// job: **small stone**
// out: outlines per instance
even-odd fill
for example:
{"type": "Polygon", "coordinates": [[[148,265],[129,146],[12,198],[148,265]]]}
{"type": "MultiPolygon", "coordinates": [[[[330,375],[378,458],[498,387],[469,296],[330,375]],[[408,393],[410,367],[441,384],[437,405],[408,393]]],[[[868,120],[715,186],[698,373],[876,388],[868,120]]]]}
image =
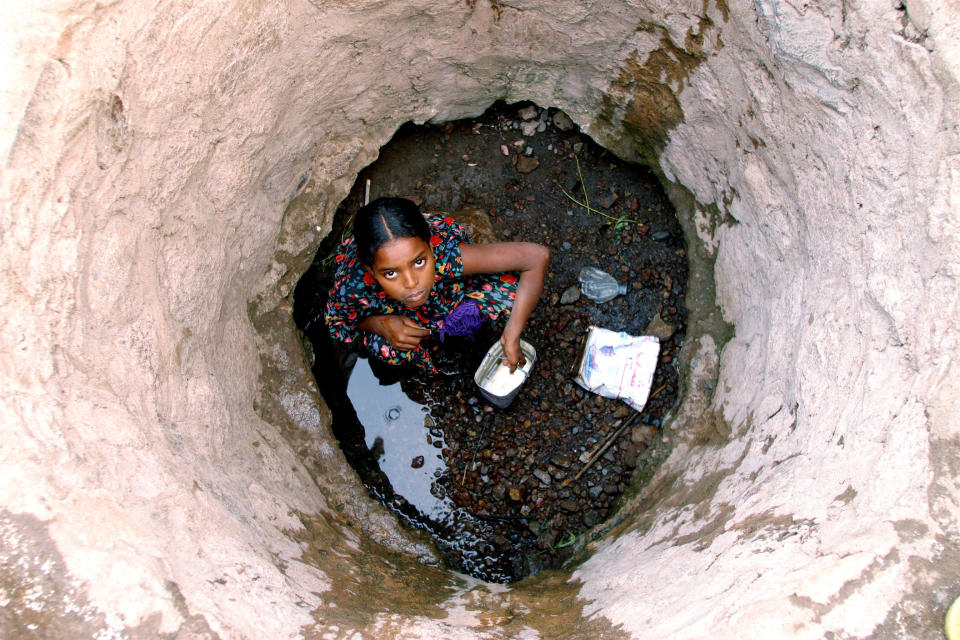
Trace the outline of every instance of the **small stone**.
{"type": "Polygon", "coordinates": [[[558,455],[551,458],[550,461],[553,464],[558,467],[566,469],[570,467],[572,462],[568,456],[562,455],[558,455]]]}
{"type": "Polygon", "coordinates": [[[500,147],[501,154],[504,156],[509,157],[510,155],[510,150],[507,144],[502,144],[500,147]]]}
{"type": "Polygon", "coordinates": [[[605,196],[600,197],[599,204],[606,209],[609,209],[615,205],[619,200],[619,195],[615,192],[611,192],[605,196]]]}
{"type": "Polygon", "coordinates": [[[651,425],[639,425],[632,428],[631,433],[631,441],[638,444],[649,444],[657,434],[657,428],[651,425]]]}
{"type": "Polygon", "coordinates": [[[666,231],[659,231],[652,234],[652,239],[659,241],[664,240],[670,237],[670,233],[666,231]]]}
{"type": "Polygon", "coordinates": [[[539,469],[533,470],[533,474],[543,485],[550,485],[552,480],[550,475],[546,471],[539,469]]]}
{"type": "Polygon", "coordinates": [[[599,513],[595,510],[590,509],[586,511],[583,516],[583,522],[586,527],[592,527],[600,521],[600,517],[599,513]]]}
{"type": "Polygon", "coordinates": [[[528,174],[535,170],[540,166],[540,162],[535,158],[527,156],[522,156],[518,158],[516,169],[522,174],[528,174]]]}
{"type": "Polygon", "coordinates": [[[626,405],[620,405],[614,410],[613,415],[614,418],[625,418],[631,413],[632,409],[626,405]]]}
{"type": "Polygon", "coordinates": [[[554,125],[561,131],[568,131],[573,129],[575,125],[568,115],[562,111],[558,111],[553,114],[552,120],[554,125]]]}
{"type": "Polygon", "coordinates": [[[538,116],[538,110],[536,106],[532,105],[528,105],[518,111],[518,116],[524,120],[532,120],[538,116]]]}
{"type": "Polygon", "coordinates": [[[373,446],[371,446],[369,450],[371,455],[376,459],[380,458],[384,453],[384,443],[383,438],[378,436],[374,441],[373,446]]]}
{"type": "Polygon", "coordinates": [[[537,132],[537,128],[539,123],[535,120],[531,120],[522,122],[520,126],[522,134],[526,137],[532,137],[537,132]]]}
{"type": "Polygon", "coordinates": [[[523,492],[521,487],[514,486],[510,486],[507,490],[507,495],[509,499],[514,502],[518,502],[522,501],[523,497],[523,492]]]}
{"type": "Polygon", "coordinates": [[[539,536],[537,542],[540,547],[546,549],[553,547],[558,537],[558,532],[553,528],[549,529],[539,536]]]}
{"type": "Polygon", "coordinates": [[[573,285],[565,289],[560,298],[559,302],[563,305],[568,305],[578,301],[581,296],[580,288],[576,285],[573,285]]]}
{"type": "Polygon", "coordinates": [[[412,459],[411,463],[411,467],[415,469],[421,468],[424,464],[424,456],[420,455],[412,459]]]}
{"type": "Polygon", "coordinates": [[[572,145],[574,154],[578,154],[582,151],[583,147],[584,146],[582,142],[577,142],[572,145]]]}
{"type": "Polygon", "coordinates": [[[600,485],[593,485],[588,488],[588,494],[592,500],[597,500],[603,492],[603,487],[600,485]]]}
{"type": "Polygon", "coordinates": [[[568,512],[573,513],[579,511],[579,506],[576,501],[567,499],[560,502],[558,506],[562,509],[568,512]]]}
{"type": "Polygon", "coordinates": [[[659,313],[658,313],[648,325],[645,331],[645,335],[657,337],[662,342],[668,340],[676,331],[676,327],[664,321],[659,313]]]}

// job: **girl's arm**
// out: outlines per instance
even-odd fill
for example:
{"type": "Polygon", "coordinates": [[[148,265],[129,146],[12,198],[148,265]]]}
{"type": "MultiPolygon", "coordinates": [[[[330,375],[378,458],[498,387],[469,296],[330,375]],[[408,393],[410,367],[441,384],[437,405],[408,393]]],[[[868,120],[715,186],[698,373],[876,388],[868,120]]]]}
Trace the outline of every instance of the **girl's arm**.
{"type": "Polygon", "coordinates": [[[526,362],[519,344],[520,335],[540,296],[550,256],[549,248],[534,243],[522,242],[488,244],[468,244],[464,243],[460,245],[463,270],[465,274],[512,272],[520,272],[516,296],[510,316],[501,338],[506,358],[512,372],[526,362]]]}
{"type": "Polygon", "coordinates": [[[430,334],[430,330],[421,326],[408,317],[399,315],[372,315],[357,323],[357,328],[371,333],[375,333],[388,340],[395,349],[405,351],[415,349],[426,336],[430,334]]]}

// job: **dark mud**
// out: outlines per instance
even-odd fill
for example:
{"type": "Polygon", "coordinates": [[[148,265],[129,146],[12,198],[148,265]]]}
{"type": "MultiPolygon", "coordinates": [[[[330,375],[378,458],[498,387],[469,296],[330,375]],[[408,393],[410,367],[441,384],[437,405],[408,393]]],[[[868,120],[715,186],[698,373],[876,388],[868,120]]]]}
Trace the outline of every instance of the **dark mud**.
{"type": "Polygon", "coordinates": [[[510,582],[545,568],[560,567],[608,517],[678,393],[677,357],[685,332],[686,259],[679,224],[655,176],[645,168],[621,162],[576,130],[562,114],[522,104],[495,107],[476,120],[401,128],[374,164],[364,170],[338,213],[334,229],[295,291],[295,319],[315,348],[314,376],[334,414],[334,432],[368,489],[406,523],[430,531],[452,568],[492,582],[510,582]],[[327,261],[351,213],[362,203],[364,186],[369,178],[372,197],[401,194],[420,202],[424,210],[449,212],[471,206],[485,211],[499,240],[529,240],[551,247],[552,262],[540,302],[522,336],[537,348],[537,363],[519,398],[507,409],[497,409],[481,397],[472,380],[473,371],[502,327],[492,327],[475,342],[444,346],[444,375],[428,378],[381,369],[329,342],[321,314],[330,278],[327,261]],[[655,330],[661,337],[661,353],[649,401],[639,416],[622,402],[589,394],[572,381],[581,338],[591,324],[639,335],[655,330]],[[584,297],[570,303],[561,302],[564,292],[576,284],[580,268],[598,266],[628,285],[628,293],[599,306],[584,297]],[[628,419],[633,421],[594,464],[575,481],[587,458],[628,419]]]}

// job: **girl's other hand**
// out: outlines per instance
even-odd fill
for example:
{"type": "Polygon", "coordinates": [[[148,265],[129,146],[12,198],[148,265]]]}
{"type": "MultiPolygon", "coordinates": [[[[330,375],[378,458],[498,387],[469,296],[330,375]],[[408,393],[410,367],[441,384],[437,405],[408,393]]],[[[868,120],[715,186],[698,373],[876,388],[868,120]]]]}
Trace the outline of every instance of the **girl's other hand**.
{"type": "Polygon", "coordinates": [[[411,319],[404,316],[386,316],[384,322],[386,334],[383,336],[396,348],[403,351],[415,349],[426,336],[430,335],[430,330],[421,326],[411,319]]]}
{"type": "Polygon", "coordinates": [[[408,317],[399,315],[380,315],[369,317],[357,325],[361,329],[375,333],[388,340],[393,347],[402,351],[412,350],[418,347],[423,339],[431,333],[429,329],[423,327],[408,317]]]}
{"type": "Polygon", "coordinates": [[[501,345],[503,349],[506,362],[510,369],[510,373],[514,373],[519,366],[521,368],[527,363],[519,342],[519,337],[510,338],[504,334],[500,340],[501,345]]]}

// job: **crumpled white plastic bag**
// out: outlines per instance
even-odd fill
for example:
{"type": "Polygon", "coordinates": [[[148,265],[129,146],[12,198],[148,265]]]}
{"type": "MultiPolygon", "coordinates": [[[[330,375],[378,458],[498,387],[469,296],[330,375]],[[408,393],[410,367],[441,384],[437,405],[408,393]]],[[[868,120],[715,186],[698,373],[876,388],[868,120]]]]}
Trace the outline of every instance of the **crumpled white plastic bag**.
{"type": "Polygon", "coordinates": [[[585,340],[575,380],[584,389],[605,397],[621,399],[637,411],[642,411],[650,392],[659,353],[659,339],[651,336],[633,336],[624,332],[616,332],[591,325],[585,340]]]}

